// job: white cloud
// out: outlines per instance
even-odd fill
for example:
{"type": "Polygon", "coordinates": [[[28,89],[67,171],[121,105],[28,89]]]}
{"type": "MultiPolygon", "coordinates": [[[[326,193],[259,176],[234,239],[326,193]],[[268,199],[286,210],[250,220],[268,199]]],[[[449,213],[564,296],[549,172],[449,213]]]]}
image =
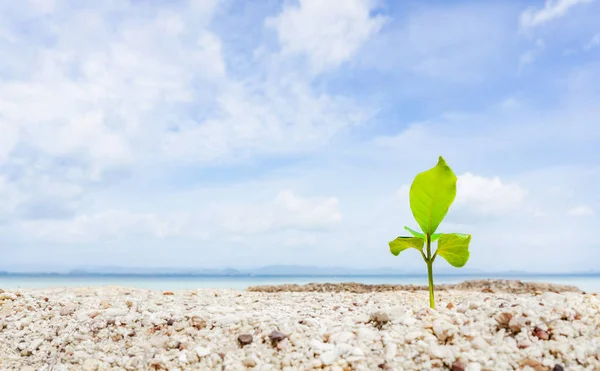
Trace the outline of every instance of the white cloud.
{"type": "Polygon", "coordinates": [[[314,95],[306,83],[298,81],[270,81],[259,87],[249,88],[241,84],[233,83],[224,91],[215,97],[215,103],[218,110],[218,116],[200,123],[192,121],[180,124],[181,130],[167,134],[162,144],[162,151],[169,156],[180,159],[191,159],[200,163],[207,163],[233,159],[251,154],[275,154],[304,152],[324,145],[335,135],[347,128],[362,124],[371,115],[367,110],[353,105],[350,100],[325,94],[314,95]]]}
{"type": "Polygon", "coordinates": [[[339,200],[333,197],[323,198],[304,198],[297,195],[291,190],[281,190],[273,201],[266,203],[222,206],[219,214],[220,216],[219,228],[229,233],[253,234],[262,233],[282,229],[318,230],[331,228],[340,222],[342,218],[339,208],[339,200]]]}
{"type": "Polygon", "coordinates": [[[103,3],[93,9],[64,7],[62,2],[36,2],[36,9],[27,9],[23,2],[20,17],[36,19],[44,30],[44,38],[12,28],[14,22],[1,18],[6,12],[0,12],[0,35],[9,35],[8,44],[0,44],[0,66],[10,77],[0,79],[0,165],[19,169],[4,183],[20,195],[3,214],[17,210],[19,217],[67,217],[81,207],[81,192],[54,197],[33,184],[50,184],[87,190],[105,180],[111,172],[126,172],[145,164],[160,167],[172,162],[211,165],[245,160],[254,156],[303,153],[324,146],[337,134],[366,120],[371,114],[351,99],[313,90],[309,81],[286,70],[261,74],[262,65],[247,76],[232,75],[228,70],[221,39],[208,26],[219,2],[210,0],[182,2],[181,7],[153,6],[143,9],[130,4],[117,2],[103,3]],[[61,19],[60,28],[53,24],[54,16],[61,19]],[[53,15],[37,18],[42,10],[53,15]],[[53,39],[52,43],[45,43],[45,37],[53,39]]]}
{"type": "Polygon", "coordinates": [[[373,0],[349,0],[338,2],[314,0],[300,0],[298,6],[286,5],[281,14],[267,20],[266,24],[275,28],[284,54],[306,54],[315,72],[320,72],[337,66],[351,58],[372,34],[379,32],[385,21],[385,17],[378,15],[373,17],[370,13],[377,3],[373,0]]]}
{"type": "MultiPolygon", "coordinates": [[[[107,167],[133,162],[151,142],[150,138],[165,129],[169,107],[194,101],[193,85],[200,81],[208,82],[221,78],[225,69],[218,38],[208,32],[192,11],[187,12],[185,20],[178,16],[160,13],[144,16],[142,12],[135,12],[123,3],[110,3],[95,12],[63,10],[60,27],[50,27],[48,36],[56,39],[52,46],[42,44],[36,46],[36,52],[27,59],[19,61],[27,74],[0,81],[0,114],[3,118],[3,126],[10,127],[8,139],[18,137],[18,143],[3,148],[0,159],[6,162],[8,154],[19,144],[47,156],[76,156],[88,162],[96,175],[107,167]],[[116,26],[104,14],[126,12],[128,17],[116,26]],[[183,40],[191,40],[191,45],[183,40]]],[[[10,45],[15,59],[34,40],[20,39],[10,45]]],[[[3,61],[10,64],[12,56],[3,61]]]]}
{"type": "Polygon", "coordinates": [[[22,231],[40,240],[71,244],[78,243],[100,242],[123,237],[148,236],[159,238],[181,235],[182,222],[173,217],[163,218],[151,213],[134,213],[122,210],[110,210],[98,213],[80,215],[73,219],[67,220],[29,220],[20,225],[22,231]]]}
{"type": "Polygon", "coordinates": [[[17,207],[20,202],[20,194],[17,189],[0,174],[0,226],[4,222],[9,221],[14,213],[17,207]]]}
{"type": "Polygon", "coordinates": [[[595,214],[592,208],[586,205],[581,205],[571,209],[568,211],[568,215],[575,217],[582,217],[591,216],[595,214]]]}
{"type": "Polygon", "coordinates": [[[41,13],[50,13],[55,9],[56,3],[55,5],[55,0],[30,0],[28,1],[32,8],[41,13]]]}
{"type": "MultiPolygon", "coordinates": [[[[452,209],[462,209],[476,215],[501,215],[512,211],[517,210],[523,206],[527,192],[516,183],[503,183],[499,177],[489,178],[468,173],[457,176],[457,194],[452,209]]],[[[407,202],[410,189],[410,185],[404,185],[396,191],[397,197],[407,202]]]]}
{"type": "MultiPolygon", "coordinates": [[[[0,137],[0,165],[8,160],[10,154],[13,150],[17,144],[19,139],[19,132],[17,127],[15,124],[2,121],[0,121],[0,131],[2,134],[0,137]]],[[[0,100],[0,106],[3,104],[0,100]]],[[[1,112],[1,106],[0,109],[1,112]]]]}
{"type": "Polygon", "coordinates": [[[523,205],[527,192],[515,183],[503,183],[499,177],[490,178],[474,175],[470,173],[466,173],[458,176],[457,187],[457,195],[455,201],[456,207],[465,208],[477,214],[489,215],[502,214],[517,210],[523,205]]]}
{"type": "Polygon", "coordinates": [[[529,8],[522,12],[520,16],[520,23],[523,28],[532,28],[555,19],[562,17],[567,13],[570,8],[579,4],[591,3],[594,0],[546,0],[543,9],[529,8]]]}
{"type": "MultiPolygon", "coordinates": [[[[97,243],[111,239],[125,238],[134,236],[151,238],[188,237],[205,239],[217,235],[230,239],[240,235],[255,235],[285,230],[300,231],[324,231],[338,224],[342,218],[337,197],[319,197],[309,198],[301,197],[289,190],[281,190],[273,200],[252,203],[248,202],[223,203],[206,207],[201,211],[181,213],[144,213],[121,210],[110,210],[93,213],[81,214],[69,219],[50,219],[26,220],[18,225],[23,231],[40,240],[64,243],[97,243]]],[[[2,183],[0,183],[0,192],[2,192],[2,183]]]]}

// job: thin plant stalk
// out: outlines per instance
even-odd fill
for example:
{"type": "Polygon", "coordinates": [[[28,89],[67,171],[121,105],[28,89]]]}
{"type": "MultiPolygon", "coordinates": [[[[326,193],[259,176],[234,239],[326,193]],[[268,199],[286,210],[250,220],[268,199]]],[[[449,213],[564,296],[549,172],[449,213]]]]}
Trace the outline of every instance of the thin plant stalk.
{"type": "Polygon", "coordinates": [[[433,271],[432,269],[434,258],[431,253],[431,237],[428,233],[426,236],[427,252],[427,257],[426,261],[428,272],[428,280],[429,292],[430,306],[433,310],[435,307],[434,290],[433,275],[433,271]]]}

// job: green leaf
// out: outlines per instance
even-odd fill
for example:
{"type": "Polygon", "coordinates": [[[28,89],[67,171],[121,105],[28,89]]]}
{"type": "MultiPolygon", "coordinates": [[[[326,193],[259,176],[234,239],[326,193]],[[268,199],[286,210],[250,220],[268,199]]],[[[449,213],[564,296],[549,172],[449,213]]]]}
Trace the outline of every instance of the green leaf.
{"type": "Polygon", "coordinates": [[[454,233],[450,234],[443,234],[439,239],[436,254],[441,256],[451,265],[458,268],[463,267],[468,261],[470,254],[468,249],[471,238],[471,234],[463,234],[454,233]]]}
{"type": "Polygon", "coordinates": [[[394,240],[389,242],[390,250],[393,255],[397,256],[403,251],[409,248],[415,248],[421,252],[425,241],[421,238],[415,237],[399,237],[394,240]]]}
{"type": "MultiPolygon", "coordinates": [[[[404,229],[411,233],[414,237],[419,237],[423,239],[425,239],[425,235],[423,233],[419,232],[416,231],[406,226],[405,225],[404,229]]],[[[437,240],[442,234],[443,233],[436,233],[431,236],[431,242],[433,242],[437,240]]]]}
{"type": "Polygon", "coordinates": [[[450,206],[454,200],[456,195],[456,183],[457,179],[451,168],[447,165],[444,159],[440,156],[436,166],[416,176],[410,188],[410,206],[413,214],[417,222],[425,234],[433,235],[439,225],[447,213],[450,206]]]}

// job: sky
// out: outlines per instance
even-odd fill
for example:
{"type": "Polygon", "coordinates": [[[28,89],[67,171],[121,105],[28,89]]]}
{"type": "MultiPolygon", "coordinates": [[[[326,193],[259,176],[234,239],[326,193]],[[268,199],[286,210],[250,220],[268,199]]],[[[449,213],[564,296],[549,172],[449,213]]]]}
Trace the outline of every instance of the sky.
{"type": "Polygon", "coordinates": [[[0,2],[0,269],[100,266],[147,267],[247,268],[278,264],[367,268],[396,266],[399,272],[426,267],[417,251],[406,251],[396,258],[389,253],[388,241],[405,234],[403,226],[417,227],[409,208],[408,190],[415,175],[434,166],[441,154],[459,177],[456,200],[438,231],[472,233],[468,268],[489,271],[520,270],[557,273],[600,269],[600,186],[600,0],[488,1],[269,0],[258,2],[238,0],[109,0],[105,1],[25,0],[0,2]]]}

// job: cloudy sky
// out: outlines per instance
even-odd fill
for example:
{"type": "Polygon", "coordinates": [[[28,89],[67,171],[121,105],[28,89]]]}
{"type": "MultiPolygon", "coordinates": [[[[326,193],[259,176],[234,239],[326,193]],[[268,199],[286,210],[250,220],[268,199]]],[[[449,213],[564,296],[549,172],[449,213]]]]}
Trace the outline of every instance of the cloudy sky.
{"type": "Polygon", "coordinates": [[[403,233],[403,225],[416,226],[408,206],[408,188],[415,174],[434,165],[441,154],[459,176],[458,195],[440,231],[472,233],[470,268],[490,271],[511,269],[558,272],[600,269],[600,239],[595,235],[600,222],[600,0],[475,1],[273,0],[264,1],[204,0],[113,0],[109,1],[27,0],[0,3],[0,268],[108,265],[140,267],[250,267],[274,264],[361,267],[397,266],[399,271],[424,266],[415,250],[393,258],[386,242],[403,233]]]}

